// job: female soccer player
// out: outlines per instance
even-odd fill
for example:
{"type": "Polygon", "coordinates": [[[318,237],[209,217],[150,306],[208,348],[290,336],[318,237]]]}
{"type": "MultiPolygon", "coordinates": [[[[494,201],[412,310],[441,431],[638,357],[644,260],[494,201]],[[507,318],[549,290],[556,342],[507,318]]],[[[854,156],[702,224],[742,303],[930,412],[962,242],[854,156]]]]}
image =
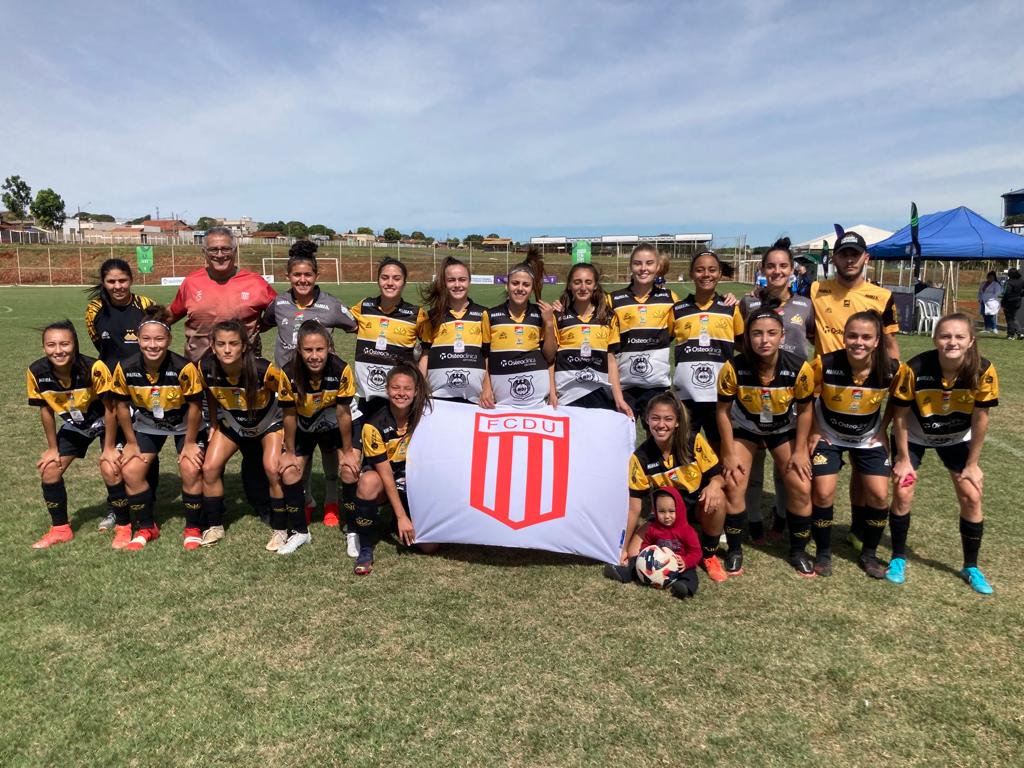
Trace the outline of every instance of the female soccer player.
{"type": "MultiPolygon", "coordinates": [[[[263,315],[263,326],[278,328],[273,360],[279,369],[286,371],[295,355],[299,328],[304,321],[315,319],[326,329],[340,328],[346,332],[355,332],[356,320],[345,304],[318,286],[317,244],[308,240],[299,240],[290,247],[286,270],[291,289],[270,303],[263,315]]],[[[334,450],[320,452],[325,482],[324,523],[329,526],[337,526],[339,522],[338,487],[339,472],[338,457],[334,450]]],[[[307,523],[311,520],[316,504],[311,491],[312,462],[306,462],[303,477],[307,523]]]]}
{"type": "Polygon", "coordinates": [[[541,406],[548,402],[550,391],[549,367],[554,358],[558,341],[550,329],[554,313],[551,305],[541,300],[544,266],[538,249],[530,247],[525,261],[512,267],[507,277],[507,300],[501,304],[486,310],[484,321],[490,341],[487,357],[487,369],[497,406],[531,408],[541,406]],[[537,303],[530,302],[531,292],[537,297],[537,303]]]}
{"type": "Polygon", "coordinates": [[[886,576],[889,582],[904,584],[906,568],[906,547],[917,469],[926,450],[932,448],[949,471],[959,504],[963,567],[959,575],[977,592],[990,595],[993,590],[977,563],[983,532],[982,491],[984,475],[978,463],[989,423],[989,408],[998,405],[998,380],[995,365],[980,356],[972,320],[961,312],[940,318],[932,335],[936,350],[922,353],[901,365],[892,386],[895,457],[893,471],[893,507],[889,521],[893,555],[886,576]]]}
{"type": "Polygon", "coordinates": [[[760,448],[769,450],[785,481],[788,504],[787,514],[790,542],[789,563],[803,576],[814,577],[813,562],[806,551],[811,525],[811,476],[808,442],[813,422],[813,373],[809,364],[780,348],[784,335],[783,321],[771,306],[754,311],[748,318],[743,338],[743,351],[724,364],[719,375],[717,417],[721,441],[722,464],[729,510],[724,522],[728,548],[725,560],[725,571],[732,576],[742,573],[742,538],[745,519],[745,493],[754,453],[760,448]]]}
{"type": "MultiPolygon", "coordinates": [[[[415,544],[415,531],[409,516],[405,480],[405,463],[410,439],[425,409],[429,408],[430,400],[424,378],[418,368],[408,363],[399,363],[389,371],[386,386],[388,405],[368,419],[362,430],[364,466],[358,485],[355,518],[360,549],[353,572],[358,575],[368,575],[373,571],[374,550],[379,537],[379,506],[386,501],[394,511],[399,541],[408,547],[415,544]]],[[[435,551],[437,545],[419,545],[422,551],[435,551]]]]}
{"type": "Polygon", "coordinates": [[[557,339],[557,350],[552,371],[552,389],[551,404],[617,410],[633,419],[633,412],[623,396],[619,380],[619,371],[613,356],[618,351],[619,339],[613,323],[613,313],[600,283],[601,277],[596,265],[581,263],[573,266],[567,275],[565,292],[555,304],[551,332],[557,339]]]}
{"type": "Polygon", "coordinates": [[[630,257],[631,280],[627,287],[609,294],[620,345],[616,358],[623,397],[635,413],[643,414],[650,399],[670,387],[670,344],[674,320],[672,308],[679,299],[674,292],[657,283],[659,277],[663,276],[669,265],[668,259],[660,256],[655,246],[649,243],[641,243],[634,248],[630,257]]]}
{"type": "Polygon", "coordinates": [[[813,362],[815,401],[814,409],[815,421],[810,443],[812,447],[812,534],[816,547],[814,570],[818,576],[831,576],[831,532],[834,514],[833,507],[838,474],[843,466],[843,454],[847,452],[853,467],[857,470],[866,512],[859,566],[871,577],[881,579],[886,572],[875,554],[887,519],[889,477],[891,469],[885,436],[886,421],[883,417],[883,407],[897,363],[888,357],[880,315],[869,310],[851,315],[844,327],[844,349],[819,356],[813,362]]]}
{"type": "MultiPolygon", "coordinates": [[[[334,455],[341,460],[344,482],[356,483],[359,471],[359,450],[353,448],[351,411],[350,405],[355,394],[354,378],[350,366],[335,354],[330,332],[316,319],[304,321],[298,330],[296,341],[296,354],[288,369],[292,398],[289,402],[282,399],[285,415],[296,414],[295,457],[300,468],[307,464],[315,449],[319,447],[323,456],[334,455]]],[[[297,531],[277,550],[279,554],[290,554],[310,540],[308,532],[297,531]]]]}
{"type": "MultiPolygon", "coordinates": [[[[98,437],[103,437],[100,471],[108,490],[108,507],[118,501],[125,502],[120,470],[120,457],[115,446],[115,411],[104,398],[109,386],[110,372],[101,361],[80,354],[77,332],[69,319],[47,325],[42,334],[44,356],[31,364],[26,373],[28,404],[38,407],[47,446],[36,465],[41,477],[43,499],[51,517],[51,527],[32,547],[42,549],[72,540],[73,533],[69,523],[67,494],[63,475],[76,458],[84,458],[91,443],[98,437]],[[120,496],[110,499],[117,486],[120,486],[120,496]]],[[[120,518],[127,512],[125,504],[115,507],[120,518]]],[[[124,530],[119,530],[120,537],[115,539],[119,546],[125,538],[124,530]]],[[[130,524],[127,532],[130,539],[130,524]]]]}
{"type": "Polygon", "coordinates": [[[719,450],[720,439],[716,423],[716,384],[722,366],[733,356],[735,341],[743,334],[744,322],[737,305],[727,303],[726,298],[717,293],[717,287],[727,268],[713,251],[706,251],[692,258],[689,274],[695,285],[695,291],[673,306],[673,334],[676,341],[675,356],[674,388],[688,411],[691,428],[695,432],[703,430],[711,446],[719,450]]]}
{"type": "Polygon", "coordinates": [[[144,309],[144,317],[137,330],[140,352],[119,363],[113,371],[110,392],[116,402],[117,420],[124,438],[121,465],[126,488],[129,513],[135,518],[136,532],[124,549],[139,550],[160,535],[153,514],[154,497],[147,478],[151,464],[155,461],[168,437],[173,437],[182,481],[182,499],[185,516],[184,547],[195,550],[200,544],[199,520],[202,498],[202,464],[207,437],[201,407],[203,392],[196,366],[171,350],[170,312],[164,306],[152,305],[144,309]]]}
{"type": "Polygon", "coordinates": [[[483,319],[486,308],[472,301],[468,294],[470,274],[466,264],[452,257],[447,257],[424,295],[424,302],[427,307],[427,320],[421,328],[421,341],[424,352],[419,361],[419,366],[430,387],[433,397],[458,402],[479,403],[482,408],[494,407],[494,396],[486,371],[486,349],[489,341],[483,319]]]}
{"type": "Polygon", "coordinates": [[[686,504],[687,516],[693,525],[699,525],[703,567],[713,581],[724,581],[726,576],[716,554],[724,523],[726,506],[718,458],[701,433],[691,431],[685,409],[672,392],[662,392],[649,400],[645,417],[649,437],[631,455],[629,477],[630,503],[620,563],[624,564],[639,551],[643,534],[639,523],[643,498],[654,488],[672,486],[680,491],[686,504]]]}
{"type": "Polygon", "coordinates": [[[295,413],[282,415],[281,402],[291,402],[291,390],[287,376],[273,364],[255,355],[249,343],[245,328],[239,321],[223,321],[214,325],[212,332],[213,355],[203,358],[199,367],[201,381],[209,405],[212,431],[203,464],[203,488],[202,511],[208,526],[202,536],[202,546],[211,546],[224,538],[224,493],[222,476],[225,465],[234,453],[249,446],[257,447],[262,451],[263,465],[270,489],[272,537],[265,548],[275,552],[287,541],[289,528],[296,533],[308,533],[303,506],[301,475],[294,453],[295,413]]]}

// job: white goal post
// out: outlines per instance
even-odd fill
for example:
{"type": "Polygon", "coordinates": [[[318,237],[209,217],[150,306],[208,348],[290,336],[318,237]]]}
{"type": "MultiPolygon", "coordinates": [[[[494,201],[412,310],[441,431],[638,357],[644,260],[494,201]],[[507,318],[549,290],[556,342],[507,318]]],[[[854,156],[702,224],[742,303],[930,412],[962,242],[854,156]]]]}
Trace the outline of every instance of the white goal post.
{"type": "MultiPolygon", "coordinates": [[[[341,283],[341,276],[339,258],[317,256],[317,263],[319,271],[318,277],[326,283],[341,283]]],[[[275,282],[287,282],[286,273],[288,258],[275,257],[262,258],[262,274],[267,275],[273,275],[275,282]],[[275,270],[275,263],[281,264],[275,270]]]]}

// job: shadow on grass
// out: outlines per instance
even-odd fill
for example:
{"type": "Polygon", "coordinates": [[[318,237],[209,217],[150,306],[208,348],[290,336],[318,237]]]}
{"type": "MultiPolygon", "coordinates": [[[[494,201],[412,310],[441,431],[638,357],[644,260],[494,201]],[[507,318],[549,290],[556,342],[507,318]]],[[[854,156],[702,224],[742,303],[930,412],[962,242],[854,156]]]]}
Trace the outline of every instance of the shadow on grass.
{"type": "MultiPolygon", "coordinates": [[[[458,544],[444,544],[434,556],[440,557],[460,562],[511,568],[535,566],[560,566],[599,565],[596,561],[582,556],[528,549],[458,544]]],[[[404,550],[408,552],[408,548],[400,547],[398,551],[404,550]]]]}

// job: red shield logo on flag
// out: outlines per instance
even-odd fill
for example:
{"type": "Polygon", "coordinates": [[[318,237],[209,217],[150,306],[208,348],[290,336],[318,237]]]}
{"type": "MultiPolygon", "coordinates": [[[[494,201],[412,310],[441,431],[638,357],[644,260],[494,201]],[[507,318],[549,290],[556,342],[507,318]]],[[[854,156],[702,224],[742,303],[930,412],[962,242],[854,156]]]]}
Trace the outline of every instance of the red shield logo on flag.
{"type": "Polygon", "coordinates": [[[499,414],[476,413],[473,443],[470,506],[517,530],[565,516],[566,510],[569,457],[569,417],[511,413],[499,414]]]}

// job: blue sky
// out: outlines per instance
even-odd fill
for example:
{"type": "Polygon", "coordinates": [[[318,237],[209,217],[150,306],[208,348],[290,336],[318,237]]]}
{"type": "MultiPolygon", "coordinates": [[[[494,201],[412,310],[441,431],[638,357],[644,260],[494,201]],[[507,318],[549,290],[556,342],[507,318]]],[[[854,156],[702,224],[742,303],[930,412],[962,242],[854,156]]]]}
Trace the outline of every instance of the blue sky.
{"type": "Polygon", "coordinates": [[[610,2],[148,3],[30,4],[1,0],[7,68],[0,108],[0,177],[18,172],[36,189],[50,185],[75,207],[128,217],[159,212],[324,223],[337,229],[392,226],[437,235],[495,231],[521,239],[531,234],[682,232],[745,233],[754,245],[787,233],[798,241],[830,230],[833,222],[900,228],[914,198],[923,213],[964,204],[998,221],[1003,191],[1024,186],[1024,4],[1017,2],[610,2]]]}

